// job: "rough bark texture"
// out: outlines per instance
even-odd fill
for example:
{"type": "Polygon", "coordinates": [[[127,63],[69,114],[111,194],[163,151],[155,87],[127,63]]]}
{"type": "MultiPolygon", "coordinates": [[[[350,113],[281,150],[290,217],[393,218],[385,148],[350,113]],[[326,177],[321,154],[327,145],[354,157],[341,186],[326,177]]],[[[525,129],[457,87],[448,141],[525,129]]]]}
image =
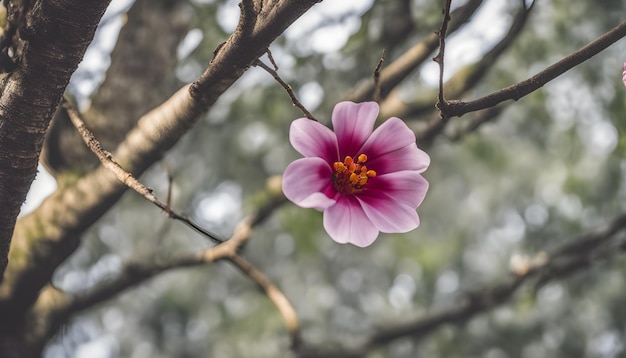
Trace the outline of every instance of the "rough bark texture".
{"type": "Polygon", "coordinates": [[[38,159],[46,130],[62,94],[93,36],[97,25],[108,4],[108,1],[36,1],[30,8],[27,3],[10,3],[8,8],[9,18],[22,21],[10,24],[17,29],[10,40],[12,48],[18,48],[13,59],[16,68],[2,77],[0,84],[0,204],[0,273],[3,273],[7,265],[7,255],[17,215],[35,176],[38,159]]]}
{"type": "MultiPolygon", "coordinates": [[[[0,79],[0,187],[0,221],[0,278],[4,273],[8,262],[7,257],[17,215],[36,174],[38,159],[49,122],[70,79],[93,37],[98,23],[108,5],[108,1],[97,1],[79,0],[73,1],[49,0],[32,2],[27,1],[7,3],[9,28],[2,43],[13,66],[2,66],[6,72],[0,79]]],[[[28,353],[14,347],[24,346],[21,340],[7,339],[9,333],[18,328],[2,324],[0,328],[0,357],[28,357],[28,353]]],[[[4,313],[1,321],[6,322],[4,313]]]]}
{"type": "MultiPolygon", "coordinates": [[[[78,247],[82,233],[89,227],[117,201],[126,188],[105,168],[99,167],[94,170],[68,181],[69,175],[65,176],[56,193],[51,196],[34,212],[20,220],[15,231],[10,254],[11,263],[6,271],[6,280],[0,287],[0,345],[0,357],[15,355],[20,357],[35,356],[40,352],[47,338],[53,334],[61,323],[54,316],[56,304],[70,298],[62,292],[52,289],[40,293],[42,288],[47,286],[57,266],[78,247]]],[[[262,2],[244,1],[242,20],[238,29],[220,49],[202,77],[191,86],[185,86],[168,100],[142,117],[121,143],[113,154],[119,164],[137,176],[154,163],[186,133],[225,90],[229,88],[266,50],[270,43],[294,21],[318,1],[286,1],[262,2]]],[[[60,87],[55,106],[64,87],[60,87]]]]}
{"type": "MultiPolygon", "coordinates": [[[[177,47],[188,31],[190,17],[188,5],[183,2],[167,0],[138,0],[128,12],[126,22],[120,32],[117,44],[111,55],[111,63],[103,83],[92,97],[89,109],[83,113],[84,121],[106,149],[113,151],[141,116],[167,99],[182,84],[176,79],[175,70],[177,62],[176,53],[177,47]]],[[[59,111],[55,117],[48,132],[41,159],[48,170],[55,175],[68,171],[84,171],[88,168],[93,168],[97,163],[95,156],[89,151],[63,111],[59,111]]]]}

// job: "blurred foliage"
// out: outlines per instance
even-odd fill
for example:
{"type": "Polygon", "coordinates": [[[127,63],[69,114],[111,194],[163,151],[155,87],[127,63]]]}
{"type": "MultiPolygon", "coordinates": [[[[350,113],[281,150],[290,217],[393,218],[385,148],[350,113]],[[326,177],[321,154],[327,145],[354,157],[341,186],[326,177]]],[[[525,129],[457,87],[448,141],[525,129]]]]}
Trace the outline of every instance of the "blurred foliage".
{"type": "MultiPolygon", "coordinates": [[[[323,231],[320,213],[286,204],[256,231],[242,254],[270,276],[292,302],[302,321],[305,342],[329,347],[357,343],[369,332],[387,323],[406,321],[463,300],[463,292],[508,278],[509,260],[514,253],[533,254],[573,239],[579,234],[600,225],[626,209],[626,92],[619,79],[626,46],[623,40],[520,101],[506,104],[506,109],[489,123],[453,144],[442,134],[428,150],[433,163],[425,175],[432,187],[419,211],[422,224],[415,232],[399,235],[383,234],[370,249],[334,244],[323,231]]],[[[273,304],[250,282],[228,264],[218,263],[206,267],[176,271],[161,276],[73,319],[47,348],[46,357],[95,357],[94,352],[108,352],[97,357],[284,357],[289,344],[283,323],[273,304]]],[[[172,151],[141,179],[161,196],[167,195],[167,173],[173,176],[173,207],[188,213],[209,229],[227,237],[239,219],[253,212],[270,176],[279,174],[298,155],[288,143],[289,122],[301,116],[281,87],[261,68],[251,68],[172,151]]],[[[445,326],[423,340],[404,338],[372,352],[369,357],[614,357],[626,355],[625,258],[617,257],[565,280],[522,289],[509,303],[457,326],[445,326]]],[[[332,107],[361,81],[370,78],[382,51],[392,41],[388,64],[422,38],[439,28],[441,2],[381,0],[342,6],[326,0],[297,22],[271,49],[280,73],[319,120],[328,124],[332,107]],[[394,22],[402,20],[412,30],[401,37],[394,35],[394,22]],[[411,12],[392,11],[403,2],[411,12]]],[[[156,260],[173,254],[210,246],[209,242],[178,223],[172,223],[136,194],[130,193],[89,232],[79,252],[56,273],[55,284],[70,291],[82,291],[111,274],[128,258],[156,260]]],[[[527,78],[623,21],[626,5],[623,1],[539,0],[523,33],[482,81],[466,95],[473,99],[527,78]]],[[[227,38],[238,13],[236,1],[188,1],[194,29],[202,31],[200,44],[181,60],[178,72],[181,84],[197,78],[212,57],[214,49],[227,38]]],[[[433,64],[425,64],[401,85],[405,98],[418,98],[421,91],[436,88],[423,76],[432,78],[433,64]]],[[[463,28],[450,38],[447,63],[466,64],[467,57],[453,51],[455,41],[487,41],[483,33],[465,33],[463,28]]],[[[518,2],[510,2],[489,16],[510,22],[518,2]]],[[[488,0],[483,8],[500,2],[488,0]]],[[[404,118],[411,123],[424,118],[404,118]]],[[[478,24],[489,33],[489,24],[478,24]]],[[[452,122],[469,120],[467,115],[452,122]]]]}

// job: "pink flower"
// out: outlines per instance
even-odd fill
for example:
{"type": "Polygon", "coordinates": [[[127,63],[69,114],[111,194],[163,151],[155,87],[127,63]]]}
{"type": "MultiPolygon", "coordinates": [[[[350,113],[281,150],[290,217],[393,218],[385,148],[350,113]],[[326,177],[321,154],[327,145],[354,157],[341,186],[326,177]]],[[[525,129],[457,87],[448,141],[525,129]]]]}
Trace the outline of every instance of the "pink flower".
{"type": "Polygon", "coordinates": [[[625,87],[626,87],[626,60],[623,65],[623,75],[622,79],[625,87]]]}
{"type": "Polygon", "coordinates": [[[428,188],[428,183],[420,174],[430,165],[430,158],[426,153],[417,148],[415,136],[402,120],[394,117],[387,120],[374,131],[374,126],[380,107],[374,102],[357,103],[342,102],[336,105],[332,114],[332,121],[335,132],[317,122],[304,118],[296,119],[290,126],[290,142],[304,157],[293,162],[286,168],[283,178],[283,192],[288,199],[300,206],[324,211],[323,219],[324,227],[333,240],[340,243],[350,243],[364,248],[374,242],[380,231],[390,233],[403,233],[415,229],[420,223],[416,208],[422,203],[428,188]]]}

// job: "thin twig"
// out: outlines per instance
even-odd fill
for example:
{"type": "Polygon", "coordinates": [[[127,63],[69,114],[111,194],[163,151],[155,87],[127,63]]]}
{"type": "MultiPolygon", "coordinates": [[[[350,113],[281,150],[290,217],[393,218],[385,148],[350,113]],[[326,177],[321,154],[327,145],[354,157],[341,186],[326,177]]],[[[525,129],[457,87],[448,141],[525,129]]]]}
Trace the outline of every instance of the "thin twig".
{"type": "Polygon", "coordinates": [[[168,188],[166,200],[166,206],[169,207],[171,206],[172,194],[173,183],[173,179],[172,175],[168,173],[168,188]]]}
{"type": "MultiPolygon", "coordinates": [[[[450,15],[451,0],[446,0],[445,7],[443,11],[443,18],[442,22],[441,27],[438,33],[439,41],[439,51],[437,55],[433,58],[433,61],[437,62],[439,66],[440,71],[439,76],[439,89],[438,102],[435,107],[439,108],[445,105],[446,101],[444,95],[444,67],[445,45],[445,39],[447,32],[448,24],[451,18],[450,15]]],[[[442,120],[446,120],[447,116],[441,111],[441,116],[442,120]]]]}
{"type": "MultiPolygon", "coordinates": [[[[80,311],[107,300],[123,291],[166,271],[182,268],[197,266],[223,260],[227,260],[238,268],[250,279],[263,289],[267,296],[277,308],[284,320],[294,349],[298,349],[301,343],[299,319],[293,307],[284,294],[264,273],[241,257],[238,253],[239,249],[249,240],[253,227],[259,224],[267,216],[259,213],[253,217],[249,217],[241,221],[230,238],[214,247],[195,253],[184,254],[154,263],[130,262],[124,265],[120,272],[115,278],[104,281],[85,293],[75,295],[59,301],[59,305],[55,309],[60,321],[75,312],[80,311]]],[[[265,211],[269,207],[276,207],[271,199],[268,204],[261,207],[259,211],[265,211]]]]}
{"type": "Polygon", "coordinates": [[[374,72],[373,79],[374,77],[374,91],[373,98],[375,102],[379,103],[381,100],[381,89],[380,76],[381,68],[385,58],[386,52],[384,49],[383,51],[374,72]]]}
{"type": "Polygon", "coordinates": [[[200,227],[187,218],[175,212],[167,205],[163,203],[153,194],[151,189],[139,182],[132,174],[125,171],[112,157],[111,153],[103,149],[95,137],[86,127],[77,111],[65,98],[62,104],[71,120],[87,145],[101,161],[103,166],[113,172],[118,179],[161,209],[170,217],[181,221],[208,237],[219,244],[202,252],[178,257],[167,262],[152,266],[133,263],[128,264],[117,278],[101,285],[82,296],[76,297],[60,310],[65,314],[86,308],[107,299],[124,290],[167,270],[198,265],[225,259],[229,261],[236,266],[258,285],[263,288],[267,296],[276,306],[283,317],[292,342],[294,349],[300,346],[300,327],[296,312],[285,296],[269,279],[266,275],[238,255],[238,251],[250,237],[252,227],[263,221],[271,211],[278,207],[285,200],[270,200],[267,205],[261,207],[257,215],[243,220],[237,227],[229,240],[225,241],[218,238],[213,234],[200,227]]]}
{"type": "Polygon", "coordinates": [[[255,65],[260,67],[273,76],[276,81],[284,88],[290,97],[294,106],[298,108],[302,111],[306,118],[308,118],[312,120],[317,121],[317,120],[299,101],[296,96],[291,86],[281,79],[277,72],[262,62],[262,61],[258,60],[255,65]]]}
{"type": "Polygon", "coordinates": [[[622,38],[626,36],[626,21],[625,21],[595,40],[573,53],[526,80],[520,82],[492,93],[476,100],[467,102],[459,101],[450,101],[443,103],[439,108],[447,117],[460,116],[472,112],[492,107],[506,100],[517,100],[533,92],[574,67],[584,62],[610,46],[622,38]]]}
{"type": "Polygon", "coordinates": [[[240,255],[236,255],[228,259],[235,265],[249,278],[258,284],[277,308],[282,316],[290,336],[292,349],[297,350],[301,347],[300,326],[298,316],[294,309],[282,291],[275,286],[265,274],[246,261],[240,255]]]}
{"type": "Polygon", "coordinates": [[[158,207],[170,218],[181,221],[196,231],[205,236],[214,242],[219,243],[224,242],[218,236],[200,226],[187,217],[174,211],[166,204],[162,202],[153,194],[153,190],[144,185],[139,181],[130,173],[124,170],[114,159],[111,153],[105,150],[87,127],[77,111],[65,97],[62,102],[62,106],[67,112],[70,119],[76,128],[85,143],[98,158],[103,166],[113,173],[117,179],[152,203],[158,207]]]}
{"type": "Polygon", "coordinates": [[[300,358],[329,358],[364,357],[376,347],[387,344],[400,338],[410,336],[414,340],[424,337],[446,324],[462,324],[477,315],[488,311],[507,302],[524,284],[530,283],[535,287],[540,286],[546,283],[578,272],[596,262],[609,259],[626,248],[626,241],[621,233],[626,230],[626,214],[621,214],[616,217],[605,227],[577,238],[560,247],[538,254],[539,260],[532,262],[522,271],[514,271],[509,279],[501,283],[480,288],[467,292],[457,304],[431,313],[417,319],[389,325],[374,332],[359,345],[348,348],[331,350],[325,348],[307,347],[296,354],[300,358]]]}
{"type": "Polygon", "coordinates": [[[272,54],[269,48],[268,48],[266,53],[267,53],[268,58],[270,62],[274,68],[275,71],[278,71],[278,66],[275,60],[274,59],[272,54]]]}
{"type": "MultiPolygon", "coordinates": [[[[436,50],[438,46],[438,38],[436,34],[432,33],[408,49],[402,54],[391,62],[389,62],[381,72],[381,94],[384,98],[409,75],[428,59],[432,52],[436,50]]],[[[469,20],[484,0],[469,0],[467,3],[457,8],[451,12],[451,20],[448,27],[449,34],[457,30],[469,20]]],[[[344,96],[344,99],[356,102],[360,102],[368,100],[372,98],[374,91],[374,85],[373,81],[365,81],[355,87],[344,96]]]]}

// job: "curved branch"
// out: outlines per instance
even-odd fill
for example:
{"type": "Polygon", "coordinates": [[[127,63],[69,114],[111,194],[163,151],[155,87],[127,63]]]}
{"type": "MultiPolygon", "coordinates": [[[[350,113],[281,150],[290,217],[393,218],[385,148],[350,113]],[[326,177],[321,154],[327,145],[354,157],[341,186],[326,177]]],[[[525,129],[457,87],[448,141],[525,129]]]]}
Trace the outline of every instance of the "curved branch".
{"type": "MultiPolygon", "coordinates": [[[[512,21],[506,34],[486,53],[476,62],[466,66],[458,71],[445,83],[444,87],[448,98],[459,98],[477,85],[511,45],[513,44],[527,23],[530,13],[533,7],[528,7],[522,6],[520,10],[516,13],[512,21]]],[[[381,104],[382,113],[391,113],[402,118],[412,118],[420,116],[433,111],[433,103],[435,99],[423,101],[413,104],[405,104],[398,97],[397,93],[393,92],[386,101],[381,104]]],[[[426,98],[435,98],[437,94],[434,93],[426,98]]],[[[433,120],[438,120],[439,116],[433,120]]]]}
{"type": "MultiPolygon", "coordinates": [[[[254,33],[246,34],[239,27],[218,51],[207,69],[198,81],[181,89],[161,105],[142,117],[113,154],[120,165],[137,177],[154,163],[182,137],[198,120],[201,115],[263,54],[273,40],[278,36],[294,21],[319,0],[289,0],[264,5],[261,18],[257,20],[254,33]]],[[[14,318],[26,310],[36,300],[39,290],[46,285],[57,266],[77,248],[81,234],[99,218],[120,198],[126,187],[107,169],[101,166],[83,177],[57,191],[44,202],[37,211],[21,219],[16,231],[12,248],[12,263],[8,268],[6,282],[0,286],[0,312],[14,318]]]]}
{"type": "Polygon", "coordinates": [[[46,317],[48,330],[42,333],[38,339],[43,339],[54,334],[63,323],[72,315],[110,299],[120,293],[160,274],[172,270],[202,265],[222,260],[227,260],[240,270],[261,288],[277,308],[284,320],[292,342],[294,349],[300,346],[300,329],[298,317],[293,307],[280,289],[275,286],[267,276],[240,256],[238,252],[250,237],[253,228],[262,223],[280,204],[284,202],[284,197],[272,198],[256,211],[255,215],[240,222],[230,239],[204,251],[182,255],[154,263],[136,262],[128,262],[116,277],[102,282],[87,292],[75,295],[60,292],[52,286],[47,286],[33,309],[41,317],[46,317]],[[53,293],[60,297],[51,303],[47,298],[53,293]]]}
{"type": "Polygon", "coordinates": [[[0,284],[8,262],[7,257],[17,216],[31,184],[36,174],[38,159],[47,127],[71,75],[77,67],[94,35],[97,25],[110,1],[89,1],[79,0],[67,1],[51,0],[34,2],[31,8],[25,8],[27,2],[14,3],[9,8],[9,19],[14,11],[21,11],[20,22],[11,25],[19,28],[12,40],[14,46],[20,49],[14,56],[16,67],[12,72],[2,75],[0,97],[0,180],[0,252],[0,284]]]}
{"type": "Polygon", "coordinates": [[[444,325],[449,324],[462,324],[475,315],[481,314],[507,302],[518,289],[526,282],[531,281],[538,285],[573,274],[587,267],[593,262],[610,258],[619,252],[616,247],[622,251],[626,250],[626,242],[623,236],[618,234],[626,231],[626,214],[622,214],[613,219],[607,226],[594,232],[589,233],[564,245],[545,253],[540,253],[535,259],[529,259],[513,268],[514,274],[508,281],[466,293],[464,299],[456,305],[415,320],[386,327],[372,334],[359,346],[352,348],[340,349],[331,351],[320,348],[310,347],[297,353],[299,358],[307,358],[322,357],[326,358],[363,357],[373,348],[387,344],[397,339],[408,336],[415,338],[422,338],[444,325]]]}
{"type": "MultiPolygon", "coordinates": [[[[119,33],[118,40],[110,55],[111,64],[107,70],[104,80],[95,93],[90,98],[89,108],[83,112],[85,122],[107,150],[114,150],[141,116],[164,101],[183,84],[176,78],[175,68],[178,62],[176,55],[177,47],[189,29],[189,17],[183,15],[189,5],[182,1],[160,0],[137,0],[124,16],[126,20],[119,33]]],[[[54,118],[48,131],[40,159],[48,171],[55,176],[68,172],[84,172],[95,167],[97,162],[85,145],[61,110],[54,118]]]]}
{"type": "Polygon", "coordinates": [[[440,109],[444,115],[450,117],[457,116],[494,106],[506,100],[514,100],[516,101],[540,88],[557,77],[594,56],[622,38],[626,36],[626,20],[605,34],[568,56],[528,79],[485,96],[476,100],[467,102],[459,101],[450,101],[441,105],[440,109]]]}
{"type": "MultiPolygon", "coordinates": [[[[385,98],[390,92],[394,88],[421,64],[426,61],[439,44],[439,39],[437,35],[433,33],[425,39],[412,47],[382,70],[380,74],[380,85],[381,97],[385,98]]],[[[484,0],[470,0],[464,5],[458,8],[451,13],[451,19],[448,32],[453,33],[469,20],[484,0]]],[[[344,99],[356,102],[360,102],[372,99],[375,91],[375,85],[373,80],[369,80],[356,87],[344,99]]]]}

